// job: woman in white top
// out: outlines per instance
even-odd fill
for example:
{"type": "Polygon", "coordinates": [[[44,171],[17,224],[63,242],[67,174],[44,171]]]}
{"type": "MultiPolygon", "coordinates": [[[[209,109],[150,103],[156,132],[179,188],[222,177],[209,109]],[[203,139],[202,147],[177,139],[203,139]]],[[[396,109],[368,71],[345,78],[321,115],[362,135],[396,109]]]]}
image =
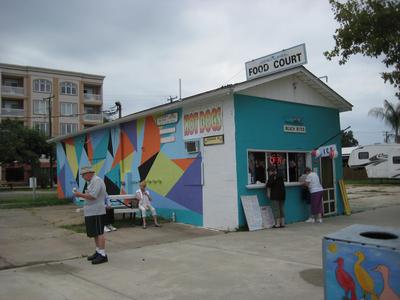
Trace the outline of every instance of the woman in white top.
{"type": "Polygon", "coordinates": [[[320,182],[319,178],[317,174],[311,171],[311,169],[307,167],[305,170],[306,178],[303,184],[308,187],[310,193],[311,215],[312,215],[310,219],[305,222],[316,223],[314,222],[322,223],[322,217],[323,207],[322,203],[323,193],[323,188],[320,182]]]}
{"type": "Polygon", "coordinates": [[[146,229],[146,211],[148,208],[151,212],[154,220],[154,224],[157,228],[161,226],[158,224],[156,212],[154,208],[151,204],[152,199],[150,195],[150,193],[146,188],[146,181],[142,181],[140,184],[140,188],[136,192],[136,197],[139,201],[138,205],[140,210],[141,210],[143,222],[143,229],[146,229]]]}

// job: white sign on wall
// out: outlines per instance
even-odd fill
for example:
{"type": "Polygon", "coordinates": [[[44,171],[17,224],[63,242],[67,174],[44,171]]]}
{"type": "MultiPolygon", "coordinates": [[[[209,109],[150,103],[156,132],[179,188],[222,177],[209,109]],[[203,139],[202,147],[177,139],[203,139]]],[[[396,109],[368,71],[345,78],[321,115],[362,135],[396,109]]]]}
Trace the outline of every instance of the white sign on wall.
{"type": "Polygon", "coordinates": [[[214,135],[223,134],[223,112],[221,104],[214,104],[209,106],[183,110],[183,138],[186,139],[201,138],[201,137],[214,135]]]}
{"type": "Polygon", "coordinates": [[[306,133],[306,128],[305,126],[293,125],[285,124],[283,130],[285,131],[283,132],[294,133],[306,133]]]}
{"type": "Polygon", "coordinates": [[[178,120],[178,113],[176,112],[172,113],[169,113],[161,116],[156,119],[156,122],[158,126],[159,126],[176,123],[178,120]]]}
{"type": "Polygon", "coordinates": [[[323,157],[327,157],[329,156],[331,151],[333,151],[337,152],[337,149],[336,144],[332,144],[332,145],[323,146],[318,149],[320,153],[320,156],[323,157]]]}
{"type": "Polygon", "coordinates": [[[247,80],[248,80],[268,75],[277,72],[296,67],[307,63],[307,58],[306,53],[305,44],[301,44],[260,58],[245,63],[246,73],[247,80]]]}

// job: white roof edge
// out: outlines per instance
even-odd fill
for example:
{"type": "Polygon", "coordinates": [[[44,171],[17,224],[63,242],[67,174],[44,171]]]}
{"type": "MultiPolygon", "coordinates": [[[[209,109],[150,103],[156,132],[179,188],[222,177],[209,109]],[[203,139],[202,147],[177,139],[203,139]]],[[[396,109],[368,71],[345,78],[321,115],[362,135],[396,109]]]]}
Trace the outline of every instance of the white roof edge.
{"type": "Polygon", "coordinates": [[[289,75],[293,75],[298,73],[302,73],[328,93],[340,103],[342,104],[339,108],[338,106],[340,112],[348,111],[352,110],[353,105],[346,100],[326,84],[307,69],[303,65],[295,68],[280,72],[275,73],[268,76],[258,78],[240,83],[234,87],[234,92],[238,92],[255,86],[285,77],[289,75]]]}
{"type": "Polygon", "coordinates": [[[64,76],[70,76],[81,77],[87,79],[105,80],[105,75],[101,75],[71,71],[65,70],[55,69],[40,67],[31,66],[27,66],[12,64],[0,63],[0,69],[11,70],[11,71],[16,70],[26,72],[31,72],[46,73],[59,75],[64,76]]]}
{"type": "Polygon", "coordinates": [[[108,128],[118,124],[131,121],[147,115],[156,113],[162,111],[174,109],[183,105],[213,97],[234,93],[271,81],[290,75],[291,75],[301,72],[318,84],[340,102],[348,110],[338,110],[341,112],[351,110],[352,105],[304,67],[303,65],[295,68],[275,73],[268,76],[253,79],[234,84],[230,84],[222,87],[184,98],[182,100],[154,107],[128,115],[116,120],[89,128],[76,133],[56,137],[48,140],[49,143],[56,142],[73,137],[94,131],[96,130],[108,128]]]}
{"type": "Polygon", "coordinates": [[[188,104],[193,102],[200,101],[212,97],[216,97],[225,95],[231,93],[231,90],[226,88],[219,88],[221,89],[214,90],[200,94],[188,97],[181,100],[166,104],[161,105],[140,111],[123,117],[119,119],[114,120],[110,122],[88,128],[75,133],[73,133],[66,135],[55,137],[46,141],[49,143],[56,142],[87,133],[101,129],[107,128],[123,123],[135,120],[145,116],[167,110],[171,110],[179,107],[183,105],[183,103],[188,104]]]}

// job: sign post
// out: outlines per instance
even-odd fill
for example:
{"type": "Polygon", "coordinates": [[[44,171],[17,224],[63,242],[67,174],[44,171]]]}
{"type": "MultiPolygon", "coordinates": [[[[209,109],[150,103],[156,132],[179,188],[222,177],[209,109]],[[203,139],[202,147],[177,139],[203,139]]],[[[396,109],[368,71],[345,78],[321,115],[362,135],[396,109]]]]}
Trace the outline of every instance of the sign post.
{"type": "Polygon", "coordinates": [[[36,177],[30,177],[29,180],[29,187],[32,188],[33,192],[33,200],[37,199],[36,198],[36,193],[37,181],[36,177]]]}

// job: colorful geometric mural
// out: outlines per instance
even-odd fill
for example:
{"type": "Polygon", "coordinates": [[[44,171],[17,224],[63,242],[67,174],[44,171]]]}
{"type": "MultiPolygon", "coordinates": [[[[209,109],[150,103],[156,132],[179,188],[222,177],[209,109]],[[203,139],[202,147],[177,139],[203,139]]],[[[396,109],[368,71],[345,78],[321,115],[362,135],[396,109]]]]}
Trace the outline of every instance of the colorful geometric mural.
{"type": "Polygon", "coordinates": [[[161,128],[175,127],[175,141],[171,143],[161,144],[160,128],[156,122],[156,116],[149,116],[145,118],[131,121],[64,140],[57,144],[57,165],[58,193],[59,197],[72,198],[72,189],[76,187],[83,192],[86,183],[79,174],[80,168],[87,165],[92,165],[97,175],[104,179],[109,195],[134,193],[138,187],[140,181],[146,180],[153,197],[153,204],[160,214],[170,219],[173,211],[177,220],[201,226],[203,210],[201,176],[201,154],[190,154],[185,151],[182,130],[181,111],[177,110],[179,117],[177,123],[165,125],[161,128]]]}

